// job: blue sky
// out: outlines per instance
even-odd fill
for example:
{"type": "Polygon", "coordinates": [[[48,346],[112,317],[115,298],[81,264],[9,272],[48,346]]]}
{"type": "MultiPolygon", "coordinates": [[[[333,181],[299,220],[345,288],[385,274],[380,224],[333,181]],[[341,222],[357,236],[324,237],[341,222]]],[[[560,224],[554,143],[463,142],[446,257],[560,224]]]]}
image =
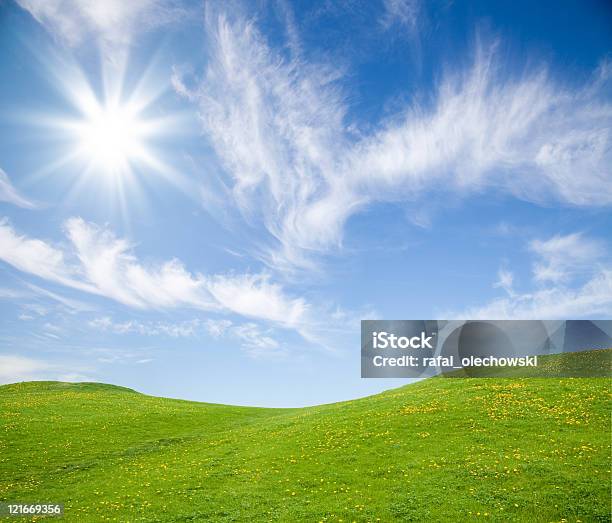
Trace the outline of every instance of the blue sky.
{"type": "Polygon", "coordinates": [[[612,266],[610,259],[612,220],[612,10],[607,2],[421,2],[416,0],[289,2],[280,1],[234,2],[22,0],[0,3],[0,382],[46,379],[101,381],[130,386],[146,393],[215,402],[273,406],[298,406],[353,398],[402,384],[401,380],[364,380],[359,377],[359,320],[454,318],[609,318],[612,307],[612,266]]]}

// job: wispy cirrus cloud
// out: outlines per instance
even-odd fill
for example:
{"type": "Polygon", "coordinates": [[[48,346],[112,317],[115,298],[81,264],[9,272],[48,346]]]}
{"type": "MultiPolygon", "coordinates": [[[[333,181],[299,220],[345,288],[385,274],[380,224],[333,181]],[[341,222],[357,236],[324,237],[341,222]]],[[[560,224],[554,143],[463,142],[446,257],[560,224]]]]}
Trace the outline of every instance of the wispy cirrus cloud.
{"type": "Polygon", "coordinates": [[[12,184],[7,174],[0,168],[0,201],[6,202],[27,209],[34,209],[38,206],[34,202],[21,195],[12,184]]]}
{"type": "Polygon", "coordinates": [[[409,30],[411,32],[416,32],[421,22],[421,10],[422,8],[420,0],[383,0],[383,14],[381,20],[382,26],[387,29],[398,25],[409,30]]]}
{"type": "Polygon", "coordinates": [[[60,294],[56,293],[30,283],[26,283],[26,287],[33,292],[34,297],[45,298],[53,301],[61,305],[66,310],[72,313],[75,313],[87,311],[92,311],[96,309],[95,306],[80,300],[69,298],[60,294]]]}
{"type": "Polygon", "coordinates": [[[534,240],[530,242],[529,249],[539,258],[534,267],[534,278],[540,282],[562,282],[576,275],[591,272],[597,265],[606,252],[605,245],[601,241],[586,237],[581,233],[573,233],[566,235],[557,235],[546,240],[534,240]]]}
{"type": "Polygon", "coordinates": [[[465,71],[446,75],[438,87],[434,101],[430,108],[408,107],[401,120],[358,144],[352,156],[353,171],[368,190],[387,200],[392,198],[390,191],[394,191],[397,198],[444,186],[454,191],[464,192],[495,188],[505,190],[522,199],[539,202],[551,199],[574,205],[608,205],[612,203],[609,126],[612,120],[612,106],[606,98],[606,90],[598,87],[602,79],[598,71],[592,83],[577,90],[568,90],[554,81],[543,67],[518,75],[508,74],[497,60],[494,46],[488,49],[478,48],[471,66],[465,71]]]}
{"type": "Polygon", "coordinates": [[[52,34],[70,45],[76,45],[85,40],[97,39],[102,45],[125,45],[130,43],[130,38],[135,32],[151,29],[185,17],[185,10],[178,1],[170,0],[131,0],[127,2],[119,0],[17,0],[18,4],[27,11],[52,34]]]}
{"type": "Polygon", "coordinates": [[[215,304],[206,293],[204,276],[189,273],[179,260],[174,259],[155,266],[144,267],[131,251],[131,245],[124,239],[118,238],[110,231],[78,218],[71,218],[65,222],[65,231],[73,246],[75,255],[79,262],[78,268],[84,281],[97,293],[127,305],[140,308],[162,308],[186,305],[206,309],[215,308],[215,304]]]}
{"type": "Polygon", "coordinates": [[[89,327],[103,331],[108,331],[117,334],[138,334],[148,336],[155,336],[164,335],[176,338],[194,336],[202,327],[203,323],[200,319],[195,319],[176,322],[158,321],[146,321],[130,320],[117,322],[108,316],[103,316],[92,319],[88,323],[89,327]]]}
{"type": "Polygon", "coordinates": [[[342,184],[341,158],[335,153],[345,148],[344,118],[346,109],[340,92],[333,82],[339,78],[335,68],[303,63],[299,59],[284,61],[267,43],[252,21],[241,19],[230,20],[225,14],[209,9],[207,15],[207,32],[210,44],[211,63],[200,85],[191,90],[177,75],[173,81],[176,89],[199,104],[204,128],[231,180],[235,202],[247,218],[264,224],[266,228],[280,243],[282,250],[277,259],[277,263],[307,264],[301,249],[314,249],[331,244],[338,236],[338,224],[346,218],[346,204],[330,205],[325,198],[332,191],[330,173],[337,173],[335,180],[342,184]]]}
{"type": "Polygon", "coordinates": [[[138,320],[116,321],[109,316],[100,316],[89,321],[88,326],[95,330],[121,335],[134,334],[145,336],[167,336],[175,338],[188,338],[198,336],[205,333],[217,340],[222,338],[236,341],[247,354],[253,357],[278,357],[286,355],[287,351],[277,339],[274,329],[255,322],[235,323],[226,319],[203,319],[197,318],[177,322],[159,321],[142,321],[138,320]]]}
{"type": "Polygon", "coordinates": [[[23,272],[82,291],[102,296],[131,307],[142,309],[165,309],[183,307],[236,314],[241,316],[268,321],[284,328],[294,329],[305,334],[310,321],[310,308],[304,299],[289,296],[280,284],[273,283],[267,274],[229,274],[205,275],[188,271],[177,258],[157,265],[144,265],[136,256],[129,242],[116,236],[109,230],[76,217],[65,221],[65,233],[70,242],[69,247],[55,246],[48,242],[18,234],[6,220],[0,221],[0,259],[23,272]]]}
{"type": "Polygon", "coordinates": [[[225,334],[226,331],[233,325],[232,321],[225,319],[207,319],[204,324],[207,332],[214,338],[218,338],[225,334]]]}
{"type": "Polygon", "coordinates": [[[228,320],[222,320],[209,319],[204,322],[206,330],[215,339],[226,338],[237,340],[240,344],[241,348],[250,356],[254,358],[279,358],[287,355],[287,348],[279,341],[276,333],[271,329],[253,322],[248,322],[240,324],[235,324],[228,320]]]}
{"type": "Polygon", "coordinates": [[[0,258],[7,263],[24,272],[29,273],[44,279],[89,292],[96,292],[94,286],[79,280],[79,276],[76,268],[67,263],[63,252],[59,249],[42,240],[29,238],[23,235],[16,233],[5,217],[0,222],[0,258]]]}
{"type": "Polygon", "coordinates": [[[507,292],[510,296],[514,295],[513,285],[514,281],[514,277],[513,273],[508,270],[504,269],[500,269],[498,272],[498,280],[493,286],[496,288],[500,288],[507,292]]]}
{"type": "Polygon", "coordinates": [[[407,103],[390,123],[381,123],[366,130],[357,130],[350,120],[349,94],[343,90],[343,71],[323,63],[307,63],[301,55],[284,55],[270,46],[253,21],[208,8],[209,61],[201,82],[191,89],[175,74],[174,84],[177,91],[198,104],[203,128],[229,178],[235,203],[248,221],[263,225],[276,242],[263,256],[275,268],[311,267],[316,254],[340,247],[346,220],[371,204],[419,199],[431,191],[465,194],[487,190],[505,191],[521,199],[537,202],[554,200],[574,206],[612,205],[610,126],[612,114],[609,92],[610,68],[604,64],[585,85],[572,87],[554,78],[544,66],[527,67],[519,73],[506,69],[497,56],[498,43],[476,45],[472,62],[444,73],[425,103],[407,103]]]}
{"type": "Polygon", "coordinates": [[[612,269],[602,269],[584,284],[578,287],[562,286],[540,288],[531,292],[517,293],[513,296],[496,299],[485,305],[468,309],[460,313],[452,314],[448,317],[479,319],[557,319],[591,317],[609,317],[612,309],[612,269]]]}
{"type": "Polygon", "coordinates": [[[534,240],[528,243],[528,248],[539,260],[533,265],[533,288],[528,291],[520,292],[513,287],[514,279],[512,273],[504,269],[500,270],[499,280],[494,286],[507,290],[507,296],[495,299],[484,305],[471,308],[458,314],[452,312],[449,317],[493,319],[555,319],[589,317],[609,317],[612,310],[612,267],[606,260],[607,249],[604,243],[580,233],[574,233],[566,235],[556,235],[546,240],[534,240]]]}
{"type": "Polygon", "coordinates": [[[298,327],[303,320],[308,316],[310,307],[303,298],[288,299],[280,285],[271,282],[268,274],[241,274],[239,275],[217,275],[207,279],[207,290],[220,306],[246,317],[256,317],[290,327],[298,327]]]}
{"type": "Polygon", "coordinates": [[[242,347],[251,357],[258,358],[275,358],[284,357],[288,351],[274,338],[268,330],[263,329],[258,325],[254,323],[246,323],[235,327],[231,330],[231,334],[236,337],[241,341],[242,347]]]}

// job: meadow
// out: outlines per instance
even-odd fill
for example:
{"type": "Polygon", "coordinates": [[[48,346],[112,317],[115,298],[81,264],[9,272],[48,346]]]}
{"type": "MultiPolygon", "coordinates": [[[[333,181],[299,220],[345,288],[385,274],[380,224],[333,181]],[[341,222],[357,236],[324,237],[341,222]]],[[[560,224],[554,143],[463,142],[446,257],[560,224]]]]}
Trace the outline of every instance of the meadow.
{"type": "MultiPolygon", "coordinates": [[[[208,521],[322,521],[326,522],[459,521],[463,520],[569,522],[610,521],[610,378],[561,378],[536,376],[528,378],[432,378],[366,398],[346,402],[299,409],[270,409],[219,405],[151,397],[125,388],[95,383],[26,382],[0,387],[0,501],[65,503],[64,521],[122,521],[175,522],[208,521]]],[[[609,377],[611,350],[583,352],[575,356],[576,364],[603,369],[609,377]]],[[[546,363],[551,375],[559,364],[558,356],[549,356],[546,363]]]]}

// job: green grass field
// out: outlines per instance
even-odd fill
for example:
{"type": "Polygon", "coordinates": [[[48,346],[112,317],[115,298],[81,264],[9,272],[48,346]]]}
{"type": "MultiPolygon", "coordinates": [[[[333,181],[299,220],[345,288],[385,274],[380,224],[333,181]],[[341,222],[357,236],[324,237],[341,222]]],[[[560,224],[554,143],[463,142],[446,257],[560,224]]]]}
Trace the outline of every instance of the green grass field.
{"type": "MultiPolygon", "coordinates": [[[[150,397],[125,388],[89,383],[29,382],[0,387],[0,501],[65,503],[66,521],[345,521],[457,521],[486,519],[493,521],[610,521],[610,378],[532,378],[430,379],[356,401],[299,409],[266,409],[226,406],[150,397]]],[[[575,356],[580,364],[609,370],[610,351],[592,351],[575,356]]],[[[558,357],[547,358],[548,369],[558,366],[558,357]]]]}

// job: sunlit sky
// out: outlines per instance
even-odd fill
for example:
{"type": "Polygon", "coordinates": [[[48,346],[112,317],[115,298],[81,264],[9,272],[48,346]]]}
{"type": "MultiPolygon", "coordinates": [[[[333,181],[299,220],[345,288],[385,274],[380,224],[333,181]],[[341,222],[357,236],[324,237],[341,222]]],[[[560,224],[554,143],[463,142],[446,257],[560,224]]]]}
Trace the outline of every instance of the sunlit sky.
{"type": "Polygon", "coordinates": [[[349,399],[404,384],[402,380],[360,379],[360,319],[533,318],[610,318],[612,314],[612,30],[612,7],[605,1],[545,2],[466,2],[403,0],[208,2],[149,0],[91,2],[83,0],[19,0],[0,4],[0,383],[37,379],[99,381],[128,386],[145,393],[214,402],[271,406],[298,406],[349,399]]]}

